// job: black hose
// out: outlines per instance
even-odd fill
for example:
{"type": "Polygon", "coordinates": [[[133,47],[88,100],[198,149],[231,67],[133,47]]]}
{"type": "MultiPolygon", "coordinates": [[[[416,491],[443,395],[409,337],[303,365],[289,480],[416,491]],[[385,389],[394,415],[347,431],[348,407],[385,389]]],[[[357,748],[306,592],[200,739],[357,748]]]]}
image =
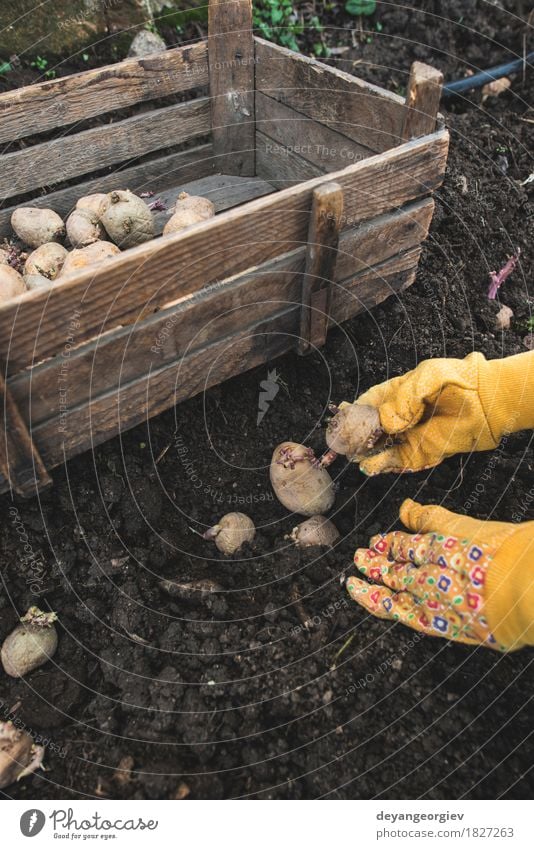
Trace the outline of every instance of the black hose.
{"type": "Polygon", "coordinates": [[[529,63],[534,62],[534,52],[531,52],[523,58],[508,62],[459,80],[445,84],[443,88],[443,96],[449,96],[469,91],[473,89],[480,88],[486,84],[515,72],[521,71],[529,63]]]}

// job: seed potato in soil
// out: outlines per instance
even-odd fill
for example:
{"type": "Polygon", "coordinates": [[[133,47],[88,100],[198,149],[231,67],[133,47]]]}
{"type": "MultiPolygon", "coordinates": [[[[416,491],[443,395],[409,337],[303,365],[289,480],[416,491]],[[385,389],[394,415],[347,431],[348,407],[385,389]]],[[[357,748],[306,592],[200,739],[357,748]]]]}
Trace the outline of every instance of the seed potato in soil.
{"type": "MultiPolygon", "coordinates": [[[[186,783],[192,799],[248,797],[265,799],[354,798],[529,798],[534,790],[529,747],[525,743],[533,725],[528,696],[534,689],[533,653],[528,649],[508,656],[425,637],[398,625],[371,618],[349,599],[339,580],[350,573],[354,549],[375,533],[400,527],[397,510],[406,496],[486,519],[534,518],[532,433],[515,434],[494,452],[451,458],[429,473],[366,478],[341,457],[328,469],[338,488],[330,516],[341,536],[332,549],[298,549],[287,539],[296,521],[273,496],[268,473],[273,447],[289,439],[324,452],[328,401],[352,400],[376,382],[405,372],[427,357],[465,355],[476,349],[493,358],[521,352],[533,301],[533,186],[520,186],[532,171],[532,124],[522,120],[532,102],[532,85],[517,75],[510,90],[481,104],[480,91],[443,108],[452,137],[448,169],[414,287],[330,333],[324,349],[303,359],[291,354],[271,364],[284,383],[257,427],[258,391],[267,365],[216,387],[54,471],[54,487],[30,502],[3,496],[0,558],[5,588],[0,595],[0,641],[15,629],[20,614],[33,604],[58,612],[61,624],[55,658],[22,680],[2,678],[1,699],[6,709],[20,702],[16,717],[55,742],[45,753],[46,772],[39,771],[2,792],[17,799],[86,798],[174,799],[186,783]],[[257,535],[229,561],[199,534],[227,512],[243,512],[253,518],[257,535]],[[516,247],[522,248],[521,268],[507,280],[494,303],[487,300],[489,271],[500,268],[516,247]],[[31,593],[32,561],[25,557],[18,518],[41,565],[37,595],[31,593]],[[515,312],[509,331],[495,331],[495,316],[504,303],[515,312]],[[204,580],[204,589],[170,592],[164,581],[182,585],[204,580]],[[126,757],[132,770],[115,772],[126,757]]],[[[435,63],[451,80],[465,75],[466,62],[484,68],[501,60],[506,48],[521,55],[524,24],[496,7],[450,0],[446,14],[463,25],[421,13],[436,13],[436,3],[424,2],[417,11],[384,6],[372,42],[350,47],[353,19],[343,18],[350,52],[339,65],[391,89],[404,87],[413,59],[435,63]]],[[[340,25],[326,13],[325,25],[340,25]]]]}

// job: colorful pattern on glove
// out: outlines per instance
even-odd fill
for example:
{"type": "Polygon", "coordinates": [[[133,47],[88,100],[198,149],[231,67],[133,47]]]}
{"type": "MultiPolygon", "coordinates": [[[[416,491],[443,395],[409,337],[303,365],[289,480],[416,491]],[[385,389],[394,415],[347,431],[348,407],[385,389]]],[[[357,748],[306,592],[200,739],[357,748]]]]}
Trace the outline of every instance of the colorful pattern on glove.
{"type": "Polygon", "coordinates": [[[348,577],[347,588],[352,599],[379,618],[399,621],[416,630],[432,635],[471,644],[482,644],[497,650],[506,651],[506,647],[498,644],[491,632],[484,614],[484,596],[487,572],[492,559],[492,549],[488,545],[437,533],[412,534],[397,531],[371,538],[369,549],[357,549],[353,560],[359,571],[374,583],[354,577],[348,577]]]}

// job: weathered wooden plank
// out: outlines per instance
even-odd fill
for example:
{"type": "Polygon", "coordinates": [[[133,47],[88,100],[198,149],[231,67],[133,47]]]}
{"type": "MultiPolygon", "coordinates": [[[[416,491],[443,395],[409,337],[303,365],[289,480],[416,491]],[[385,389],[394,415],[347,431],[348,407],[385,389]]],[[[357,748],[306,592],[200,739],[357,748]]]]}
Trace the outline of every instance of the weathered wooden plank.
{"type": "Polygon", "coordinates": [[[224,169],[226,173],[252,177],[255,173],[254,134],[254,65],[255,51],[252,30],[252,0],[209,0],[209,80],[211,103],[211,120],[213,144],[216,154],[224,159],[224,169]]]}
{"type": "Polygon", "coordinates": [[[258,175],[280,189],[295,185],[324,174],[323,170],[294,152],[259,132],[256,132],[256,167],[258,175]]]}
{"type": "MultiPolygon", "coordinates": [[[[277,357],[292,349],[300,318],[300,306],[292,305],[256,325],[249,326],[232,334],[144,377],[122,386],[70,411],[63,420],[56,416],[38,425],[31,434],[49,470],[66,460],[117,435],[119,425],[122,432],[227,379],[277,357]]],[[[414,281],[419,248],[401,257],[395,257],[373,270],[364,273],[360,281],[356,278],[347,282],[346,291],[334,297],[330,326],[334,327],[347,316],[372,308],[382,298],[403,290],[414,281]]],[[[0,477],[0,492],[6,488],[0,477]]]]}
{"type": "MultiPolygon", "coordinates": [[[[118,167],[112,172],[57,191],[48,193],[32,199],[30,205],[42,208],[52,208],[64,218],[69,214],[80,197],[97,192],[106,192],[119,188],[128,188],[136,193],[151,191],[159,193],[173,185],[188,182],[196,178],[200,179],[221,169],[220,164],[210,143],[168,155],[130,167],[118,167]]],[[[0,211],[0,237],[10,236],[12,232],[10,222],[12,213],[18,206],[11,206],[0,211]]]]}
{"type": "Polygon", "coordinates": [[[95,128],[4,155],[1,159],[0,182],[0,200],[77,177],[114,164],[139,157],[151,152],[209,133],[210,129],[209,98],[203,97],[148,112],[120,121],[95,128]]]}
{"type": "Polygon", "coordinates": [[[435,130],[440,102],[443,83],[443,74],[438,70],[426,64],[417,61],[412,64],[409,79],[406,101],[406,109],[402,132],[402,139],[407,140],[431,133],[435,130]]]}
{"type": "Polygon", "coordinates": [[[315,165],[324,173],[338,170],[372,156],[374,152],[343,135],[262,93],[256,92],[256,130],[280,145],[315,165]]]}
{"type": "Polygon", "coordinates": [[[35,495],[43,487],[51,483],[51,479],[44,465],[38,450],[33,444],[26,425],[9,388],[5,385],[4,377],[0,373],[0,471],[4,478],[15,492],[23,496],[35,495]]]}
{"type": "Polygon", "coordinates": [[[205,41],[140,58],[131,58],[115,64],[48,81],[0,94],[0,142],[6,142],[71,124],[145,101],[204,86],[208,84],[207,45],[205,41]]]}
{"type": "Polygon", "coordinates": [[[343,191],[338,183],[325,183],[314,190],[304,272],[302,280],[301,300],[302,306],[297,352],[301,355],[305,355],[324,344],[327,334],[339,241],[339,235],[343,213],[343,191]]]}
{"type": "Polygon", "coordinates": [[[326,125],[376,152],[382,152],[400,143],[405,113],[404,99],[314,60],[260,39],[256,39],[256,89],[321,123],[326,125]]]}
{"type": "Polygon", "coordinates": [[[430,137],[409,142],[378,157],[372,157],[338,172],[254,201],[190,228],[185,233],[149,242],[112,259],[102,268],[87,271],[48,290],[30,292],[0,306],[0,355],[9,365],[10,373],[61,351],[74,311],[79,313],[76,343],[81,343],[119,324],[131,323],[139,316],[231,275],[236,275],[306,243],[312,192],[320,183],[333,179],[342,185],[345,201],[343,229],[347,229],[428,194],[441,183],[445,167],[449,135],[443,130],[430,137]],[[9,344],[12,333],[18,344],[9,344]]]}
{"type": "MultiPolygon", "coordinates": [[[[286,306],[300,304],[306,247],[302,247],[242,276],[216,284],[208,290],[193,294],[136,324],[114,330],[76,349],[69,348],[60,355],[16,376],[9,381],[9,386],[24,416],[34,425],[58,414],[62,401],[58,389],[60,385],[66,405],[75,407],[113,387],[138,378],[145,372],[156,370],[221,337],[231,337],[237,329],[265,319],[286,306]]],[[[387,261],[395,255],[418,247],[427,234],[434,205],[433,199],[418,202],[395,214],[383,216],[341,234],[334,280],[347,289],[347,281],[368,273],[370,267],[387,261]]],[[[373,295],[379,300],[386,296],[382,284],[375,285],[373,295]]]]}

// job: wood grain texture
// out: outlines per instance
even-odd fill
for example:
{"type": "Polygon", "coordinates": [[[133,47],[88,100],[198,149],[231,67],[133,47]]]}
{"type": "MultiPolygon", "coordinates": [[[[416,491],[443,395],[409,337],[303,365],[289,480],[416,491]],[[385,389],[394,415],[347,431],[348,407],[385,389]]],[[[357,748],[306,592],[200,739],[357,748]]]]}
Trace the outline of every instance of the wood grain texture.
{"type": "Polygon", "coordinates": [[[51,483],[51,479],[37,449],[33,444],[26,425],[9,388],[6,384],[3,375],[0,373],[0,471],[5,480],[16,493],[23,496],[35,495],[42,488],[51,483]]]}
{"type": "MultiPolygon", "coordinates": [[[[142,378],[113,389],[90,403],[72,409],[61,425],[57,416],[34,427],[33,437],[48,468],[53,468],[67,459],[96,446],[115,435],[148,420],[166,409],[227,379],[263,363],[268,362],[292,349],[300,320],[300,305],[288,306],[264,320],[240,329],[230,337],[220,339],[142,378]]],[[[414,281],[420,248],[416,248],[400,257],[396,257],[348,281],[342,293],[334,297],[330,325],[334,327],[348,316],[371,308],[382,299],[403,290],[414,281]]],[[[0,477],[0,492],[7,487],[0,477]]]]}
{"type": "Polygon", "coordinates": [[[230,210],[168,238],[153,240],[112,259],[104,267],[86,271],[45,291],[35,290],[0,306],[0,355],[9,365],[10,373],[61,351],[73,312],[79,312],[76,345],[120,324],[131,323],[144,314],[199,289],[268,261],[305,244],[313,189],[332,178],[342,186],[345,200],[344,230],[429,194],[442,182],[448,146],[448,132],[442,131],[424,139],[412,141],[378,157],[373,157],[327,177],[322,177],[230,210]],[[18,344],[9,344],[13,334],[18,344]]]}
{"type": "Polygon", "coordinates": [[[414,282],[421,251],[421,246],[416,246],[411,249],[390,258],[380,265],[369,268],[365,271],[354,274],[335,287],[333,294],[330,321],[330,328],[336,326],[362,312],[371,310],[380,303],[392,295],[401,292],[414,282]]]}
{"type": "Polygon", "coordinates": [[[137,103],[204,86],[208,84],[207,45],[205,41],[140,58],[132,58],[110,65],[13,90],[0,95],[0,142],[5,143],[39,132],[43,132],[91,118],[113,110],[129,107],[137,103]]]}
{"type": "Polygon", "coordinates": [[[438,70],[421,62],[415,61],[411,67],[406,100],[406,109],[402,132],[402,139],[407,140],[431,133],[435,130],[441,96],[443,81],[443,74],[438,70]]]}
{"type": "Polygon", "coordinates": [[[209,98],[205,97],[155,110],[120,121],[40,144],[15,152],[6,154],[1,158],[0,183],[0,200],[28,192],[41,187],[72,179],[120,162],[134,159],[154,151],[210,133],[210,115],[209,98]]]}
{"type": "Polygon", "coordinates": [[[403,99],[338,70],[260,39],[256,39],[256,89],[376,152],[385,151],[400,143],[405,113],[405,107],[403,99]]]}
{"type": "Polygon", "coordinates": [[[279,190],[296,185],[324,174],[324,170],[306,159],[260,132],[256,132],[256,168],[258,176],[268,181],[279,190]]]}
{"type": "Polygon", "coordinates": [[[340,230],[343,214],[343,191],[339,183],[326,183],[314,189],[304,271],[302,279],[301,300],[302,305],[297,352],[301,355],[305,355],[324,344],[327,334],[332,295],[332,283],[334,283],[340,230]]]}
{"type": "Polygon", "coordinates": [[[313,164],[323,172],[330,172],[338,170],[372,156],[374,152],[339,133],[260,92],[256,92],[256,129],[263,135],[313,164]]]}
{"type": "Polygon", "coordinates": [[[254,75],[254,42],[252,32],[252,0],[209,0],[208,54],[212,136],[215,153],[224,159],[224,171],[229,174],[251,176],[255,175],[254,135],[254,96],[255,90],[254,75]]]}
{"type": "MultiPolygon", "coordinates": [[[[24,416],[33,426],[58,414],[60,403],[59,386],[64,387],[69,408],[73,408],[105,392],[182,358],[220,338],[232,336],[239,328],[269,318],[273,313],[292,305],[300,309],[302,283],[307,247],[303,246],[277,259],[238,277],[218,283],[206,290],[193,294],[140,322],[114,330],[78,348],[69,351],[67,360],[62,354],[12,378],[9,386],[24,416]]],[[[334,279],[345,289],[347,282],[367,274],[371,267],[382,264],[396,255],[418,248],[428,231],[434,205],[433,199],[416,202],[398,213],[383,216],[341,234],[334,279]]],[[[373,297],[381,301],[386,290],[380,285],[375,286],[373,297]]]]}
{"type": "MultiPolygon", "coordinates": [[[[137,193],[151,191],[160,193],[174,185],[211,175],[218,171],[220,163],[213,153],[212,144],[205,144],[186,150],[170,154],[130,167],[119,167],[112,172],[99,177],[86,180],[70,187],[36,197],[31,201],[31,205],[41,208],[52,208],[64,218],[71,212],[80,197],[97,192],[107,192],[119,188],[127,188],[137,193]]],[[[0,237],[12,236],[11,216],[17,206],[11,206],[0,211],[0,237]]]]}

